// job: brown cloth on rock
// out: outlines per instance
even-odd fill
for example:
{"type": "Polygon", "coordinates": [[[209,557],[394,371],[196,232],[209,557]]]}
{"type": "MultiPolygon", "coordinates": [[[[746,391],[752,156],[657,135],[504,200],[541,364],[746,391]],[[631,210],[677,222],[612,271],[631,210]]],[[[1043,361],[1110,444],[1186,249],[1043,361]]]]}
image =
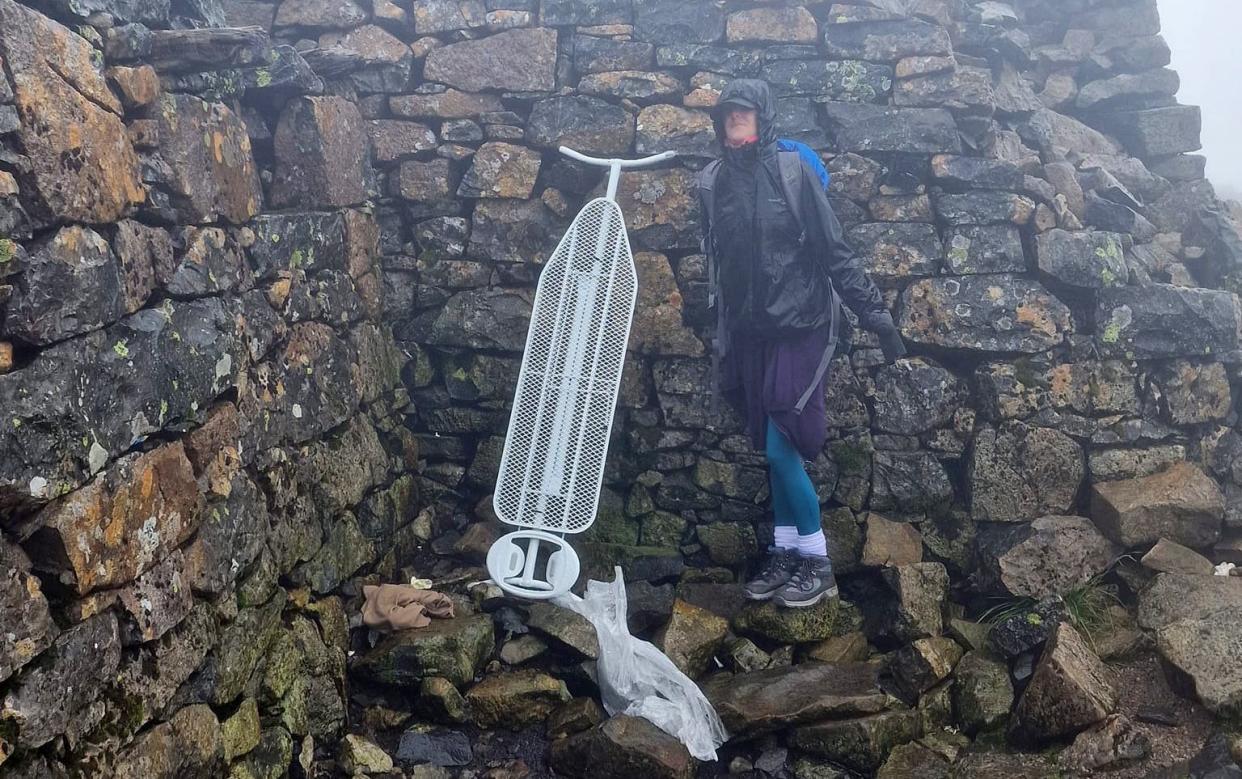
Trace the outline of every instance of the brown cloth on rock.
{"type": "Polygon", "coordinates": [[[454,618],[454,606],[452,600],[443,594],[428,590],[419,590],[406,585],[383,584],[379,585],[364,585],[363,590],[365,601],[362,611],[364,625],[381,630],[397,630],[426,627],[431,623],[428,615],[443,618],[454,618]]]}

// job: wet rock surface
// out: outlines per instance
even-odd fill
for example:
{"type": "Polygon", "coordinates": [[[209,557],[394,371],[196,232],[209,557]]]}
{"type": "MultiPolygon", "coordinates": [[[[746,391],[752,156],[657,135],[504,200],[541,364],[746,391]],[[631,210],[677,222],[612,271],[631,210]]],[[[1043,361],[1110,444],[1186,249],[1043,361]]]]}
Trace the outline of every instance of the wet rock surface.
{"type": "Polygon", "coordinates": [[[1153,0],[1106,4],[889,2],[860,5],[683,4],[664,0],[339,2],[68,0],[24,5],[0,0],[0,707],[0,771],[17,776],[315,776],[394,769],[416,777],[593,775],[1044,776],[1063,770],[1149,771],[1194,757],[1198,771],[1225,764],[1225,751],[1200,750],[1211,714],[1237,715],[1232,578],[1206,575],[1214,563],[1239,557],[1242,450],[1232,435],[1239,395],[1236,227],[1204,178],[1198,109],[1180,106],[1153,0]],[[884,366],[872,335],[859,329],[829,369],[828,444],[808,460],[843,597],[797,611],[743,601],[741,585],[772,538],[772,486],[732,410],[712,404],[710,267],[701,252],[696,173],[718,151],[708,110],[735,77],[766,78],[776,95],[779,135],[809,143],[832,173],[831,204],[911,347],[906,359],[884,366]],[[608,157],[678,151],[677,160],[622,174],[618,191],[641,284],[597,527],[578,544],[587,577],[626,572],[630,628],[702,680],[739,731],[714,766],[696,766],[676,740],[640,719],[607,718],[597,704],[599,647],[592,627],[543,606],[504,599],[478,564],[497,528],[489,503],[538,276],[574,212],[604,191],[604,173],[560,156],[557,145],[608,157]],[[419,578],[452,595],[457,617],[388,636],[358,624],[362,585],[419,578]],[[1087,725],[1106,704],[1068,630],[1110,664],[1137,652],[1150,666],[1116,683],[1120,713],[1087,725]],[[1144,645],[1155,647],[1179,693],[1174,727],[1135,716],[1139,697],[1170,701],[1144,645]],[[1064,759],[1000,751],[999,733],[1012,718],[1011,733],[1067,748],[1064,759]],[[1078,598],[1102,598],[1107,625],[1084,622],[1078,598]]]}

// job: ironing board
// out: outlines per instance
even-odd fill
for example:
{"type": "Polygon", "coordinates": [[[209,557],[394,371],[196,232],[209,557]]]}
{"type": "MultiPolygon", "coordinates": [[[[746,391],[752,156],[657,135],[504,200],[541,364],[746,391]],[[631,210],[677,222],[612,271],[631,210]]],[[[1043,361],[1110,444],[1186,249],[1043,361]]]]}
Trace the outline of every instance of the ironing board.
{"type": "Polygon", "coordinates": [[[580,562],[565,536],[583,532],[594,522],[637,291],[637,279],[622,212],[615,198],[621,170],[663,162],[675,156],[672,151],[634,160],[594,158],[562,146],[559,151],[574,160],[610,169],[606,196],[591,200],[580,210],[540,274],[493,500],[496,514],[503,523],[518,528],[497,540],[488,551],[487,568],[494,581],[508,594],[531,599],[550,599],[566,593],[579,576],[580,562]]]}

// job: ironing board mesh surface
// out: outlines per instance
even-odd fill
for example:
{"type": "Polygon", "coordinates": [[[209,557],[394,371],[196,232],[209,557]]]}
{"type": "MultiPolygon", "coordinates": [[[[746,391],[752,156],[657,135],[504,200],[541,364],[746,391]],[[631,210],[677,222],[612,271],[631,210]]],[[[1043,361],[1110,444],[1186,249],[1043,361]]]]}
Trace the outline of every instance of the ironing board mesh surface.
{"type": "Polygon", "coordinates": [[[594,519],[637,289],[637,281],[621,211],[616,203],[602,198],[589,202],[575,219],[541,273],[493,503],[500,519],[508,524],[557,532],[576,533],[586,529],[594,519]]]}

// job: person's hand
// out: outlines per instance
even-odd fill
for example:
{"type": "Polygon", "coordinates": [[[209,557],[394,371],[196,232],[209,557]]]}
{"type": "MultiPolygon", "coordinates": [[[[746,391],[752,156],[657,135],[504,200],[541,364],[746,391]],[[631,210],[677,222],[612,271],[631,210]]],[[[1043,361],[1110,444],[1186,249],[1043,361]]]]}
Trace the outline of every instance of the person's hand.
{"type": "Polygon", "coordinates": [[[907,350],[899,332],[896,327],[892,327],[883,331],[878,334],[881,349],[886,362],[891,364],[907,354],[907,350]]]}

